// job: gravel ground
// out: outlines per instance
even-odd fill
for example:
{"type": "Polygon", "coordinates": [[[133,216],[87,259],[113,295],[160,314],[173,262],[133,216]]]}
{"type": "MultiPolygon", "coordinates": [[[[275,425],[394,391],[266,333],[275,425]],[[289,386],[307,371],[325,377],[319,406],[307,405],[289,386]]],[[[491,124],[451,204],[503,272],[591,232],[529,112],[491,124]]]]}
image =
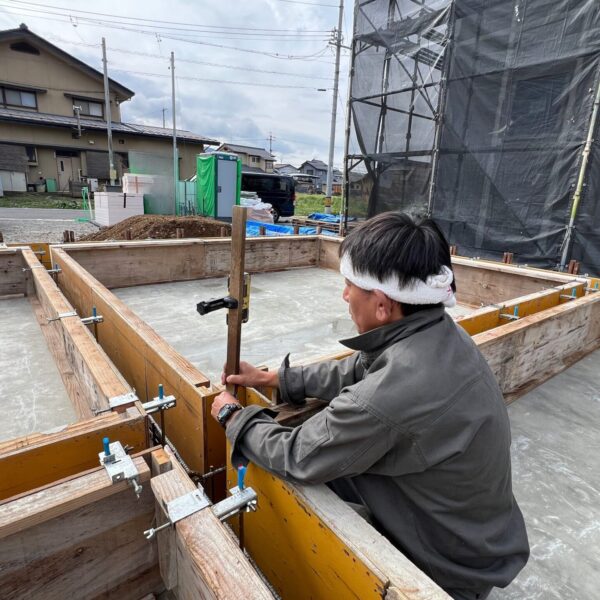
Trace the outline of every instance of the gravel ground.
{"type": "Polygon", "coordinates": [[[98,231],[98,227],[88,222],[80,222],[75,219],[83,217],[87,214],[81,211],[54,209],[34,209],[0,208],[0,231],[3,235],[5,243],[45,242],[56,243],[63,241],[63,230],[74,230],[76,238],[98,231]]]}

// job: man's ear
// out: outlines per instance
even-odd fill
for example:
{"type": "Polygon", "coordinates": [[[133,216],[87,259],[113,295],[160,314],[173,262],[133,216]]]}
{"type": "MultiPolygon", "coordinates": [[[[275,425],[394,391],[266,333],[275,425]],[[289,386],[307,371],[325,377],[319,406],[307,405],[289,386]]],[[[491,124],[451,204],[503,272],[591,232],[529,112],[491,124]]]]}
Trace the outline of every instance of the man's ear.
{"type": "Polygon", "coordinates": [[[393,317],[394,306],[396,302],[392,300],[379,290],[374,290],[373,292],[376,298],[376,309],[375,316],[378,321],[382,323],[387,323],[393,317]]]}

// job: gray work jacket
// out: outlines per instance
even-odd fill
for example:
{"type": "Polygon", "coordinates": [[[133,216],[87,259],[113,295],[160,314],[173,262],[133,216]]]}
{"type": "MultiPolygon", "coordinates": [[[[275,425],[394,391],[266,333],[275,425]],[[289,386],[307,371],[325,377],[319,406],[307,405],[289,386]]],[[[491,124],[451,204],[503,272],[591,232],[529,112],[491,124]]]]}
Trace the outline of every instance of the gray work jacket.
{"type": "Polygon", "coordinates": [[[401,551],[443,588],[478,588],[507,585],[527,562],[529,547],[523,518],[512,492],[510,456],[510,426],[503,398],[491,370],[472,340],[441,307],[419,312],[341,343],[359,352],[345,359],[301,367],[282,368],[278,376],[284,401],[296,403],[310,396],[330,401],[326,408],[296,428],[280,426],[272,418],[272,411],[256,406],[245,408],[227,428],[234,458],[240,454],[261,467],[289,481],[315,485],[348,476],[373,516],[375,526],[401,551]]]}

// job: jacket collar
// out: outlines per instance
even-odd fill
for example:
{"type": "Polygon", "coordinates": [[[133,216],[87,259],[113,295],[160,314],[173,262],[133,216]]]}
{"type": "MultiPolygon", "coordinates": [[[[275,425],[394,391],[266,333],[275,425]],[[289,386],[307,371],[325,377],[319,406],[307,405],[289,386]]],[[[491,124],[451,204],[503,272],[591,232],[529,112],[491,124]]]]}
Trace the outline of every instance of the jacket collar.
{"type": "Polygon", "coordinates": [[[423,310],[383,326],[351,338],[340,340],[342,344],[353,350],[357,350],[367,355],[368,362],[371,362],[385,349],[393,344],[435,324],[443,319],[446,313],[442,306],[423,310]]]}

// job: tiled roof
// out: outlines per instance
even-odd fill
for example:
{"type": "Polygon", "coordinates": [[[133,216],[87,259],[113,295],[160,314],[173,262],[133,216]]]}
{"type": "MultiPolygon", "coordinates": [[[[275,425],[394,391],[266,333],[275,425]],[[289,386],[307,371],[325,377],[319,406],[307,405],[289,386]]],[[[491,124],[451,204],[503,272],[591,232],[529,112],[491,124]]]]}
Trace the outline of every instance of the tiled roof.
{"type": "MultiPolygon", "coordinates": [[[[5,121],[38,125],[43,126],[77,128],[77,117],[56,115],[8,108],[0,108],[0,120],[5,121]]],[[[112,122],[112,133],[118,133],[149,137],[172,138],[172,129],[132,123],[112,122]]],[[[216,145],[219,141],[184,130],[177,130],[177,140],[216,145]]],[[[82,129],[106,131],[106,121],[82,117],[80,121],[82,129]]]]}

